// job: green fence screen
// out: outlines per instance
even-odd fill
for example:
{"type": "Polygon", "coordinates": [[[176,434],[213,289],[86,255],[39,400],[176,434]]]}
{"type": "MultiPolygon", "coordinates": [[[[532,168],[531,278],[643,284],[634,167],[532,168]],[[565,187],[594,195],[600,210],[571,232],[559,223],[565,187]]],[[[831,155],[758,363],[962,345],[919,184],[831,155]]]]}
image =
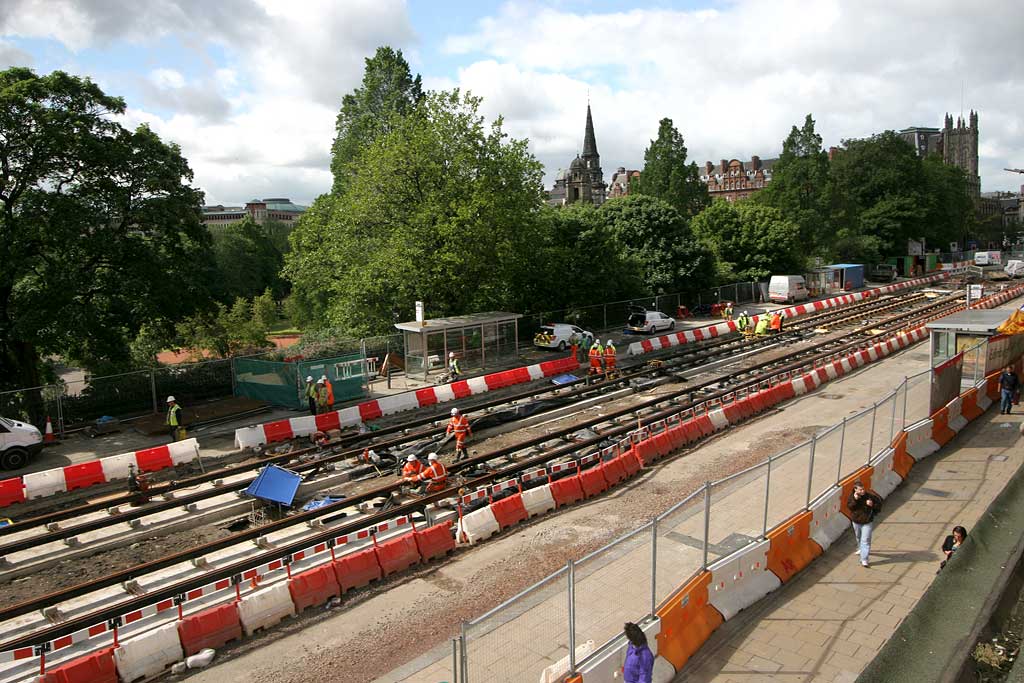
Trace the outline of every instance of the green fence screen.
{"type": "Polygon", "coordinates": [[[245,359],[235,359],[235,375],[236,395],[269,402],[278,406],[300,409],[308,407],[303,395],[306,376],[312,376],[317,380],[326,375],[332,382],[335,404],[365,396],[364,375],[366,368],[365,358],[359,352],[334,358],[285,362],[245,359]]]}

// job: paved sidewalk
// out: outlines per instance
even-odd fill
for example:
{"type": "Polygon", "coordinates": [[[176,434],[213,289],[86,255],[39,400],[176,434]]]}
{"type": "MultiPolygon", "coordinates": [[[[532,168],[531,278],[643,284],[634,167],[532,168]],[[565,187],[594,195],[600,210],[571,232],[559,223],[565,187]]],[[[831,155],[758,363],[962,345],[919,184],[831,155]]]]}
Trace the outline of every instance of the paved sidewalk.
{"type": "Polygon", "coordinates": [[[851,533],[847,533],[825,553],[789,583],[718,629],[674,680],[690,683],[708,682],[751,683],[755,681],[816,682],[852,682],[875,655],[934,580],[941,554],[938,547],[953,525],[962,524],[970,530],[1024,459],[1019,433],[1021,415],[1001,416],[994,407],[963,431],[952,443],[914,468],[907,481],[887,500],[874,534],[870,569],[861,568],[851,533]]]}

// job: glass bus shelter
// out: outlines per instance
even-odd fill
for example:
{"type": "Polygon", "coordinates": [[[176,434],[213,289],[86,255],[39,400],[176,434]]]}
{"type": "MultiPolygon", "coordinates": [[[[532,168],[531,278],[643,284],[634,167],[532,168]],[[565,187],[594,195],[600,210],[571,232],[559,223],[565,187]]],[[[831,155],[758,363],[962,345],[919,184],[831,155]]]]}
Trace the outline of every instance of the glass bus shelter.
{"type": "Polygon", "coordinates": [[[505,312],[487,312],[460,316],[399,323],[394,326],[403,332],[404,339],[406,376],[421,373],[425,381],[430,372],[445,369],[449,353],[453,351],[463,373],[495,366],[518,358],[518,321],[520,314],[505,312]]]}

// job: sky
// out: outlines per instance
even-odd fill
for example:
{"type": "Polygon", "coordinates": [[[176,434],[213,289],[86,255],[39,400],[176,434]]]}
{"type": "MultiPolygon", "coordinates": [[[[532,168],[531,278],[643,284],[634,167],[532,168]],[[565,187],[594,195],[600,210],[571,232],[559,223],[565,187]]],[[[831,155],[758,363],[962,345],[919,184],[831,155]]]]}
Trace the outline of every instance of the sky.
{"type": "Polygon", "coordinates": [[[776,157],[790,128],[812,113],[826,146],[887,130],[914,126],[941,127],[944,115],[979,111],[982,190],[1019,190],[1024,177],[1001,169],[1024,168],[1024,77],[1024,16],[1015,0],[805,0],[657,0],[645,3],[571,0],[557,2],[420,0],[3,0],[0,10],[0,67],[27,66],[42,74],[58,69],[87,77],[126,101],[125,126],[147,123],[163,138],[181,147],[209,204],[240,204],[254,197],[288,197],[305,205],[330,188],[330,148],[341,98],[360,84],[365,60],[382,44],[401,49],[428,89],[463,88],[483,97],[483,113],[489,120],[501,115],[511,136],[529,139],[531,150],[546,167],[545,184],[580,151],[589,99],[606,181],[617,167],[642,168],[644,151],[665,116],[674,120],[695,162],[776,157]]]}

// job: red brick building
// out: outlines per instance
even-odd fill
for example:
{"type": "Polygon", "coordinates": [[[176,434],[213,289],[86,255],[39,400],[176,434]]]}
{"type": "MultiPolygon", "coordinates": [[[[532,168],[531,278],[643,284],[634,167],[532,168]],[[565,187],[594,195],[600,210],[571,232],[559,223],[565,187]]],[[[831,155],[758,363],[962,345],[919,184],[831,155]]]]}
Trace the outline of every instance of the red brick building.
{"type": "Polygon", "coordinates": [[[777,159],[761,159],[757,156],[753,156],[749,162],[743,162],[736,159],[728,160],[722,159],[717,167],[709,161],[699,170],[701,181],[706,183],[709,194],[712,199],[721,198],[732,201],[748,197],[768,184],[772,178],[772,168],[777,159]]]}
{"type": "Polygon", "coordinates": [[[639,178],[640,174],[640,170],[628,170],[623,167],[619,167],[615,173],[613,173],[611,182],[609,186],[608,195],[608,199],[625,196],[630,194],[629,186],[632,181],[639,178]]]}

